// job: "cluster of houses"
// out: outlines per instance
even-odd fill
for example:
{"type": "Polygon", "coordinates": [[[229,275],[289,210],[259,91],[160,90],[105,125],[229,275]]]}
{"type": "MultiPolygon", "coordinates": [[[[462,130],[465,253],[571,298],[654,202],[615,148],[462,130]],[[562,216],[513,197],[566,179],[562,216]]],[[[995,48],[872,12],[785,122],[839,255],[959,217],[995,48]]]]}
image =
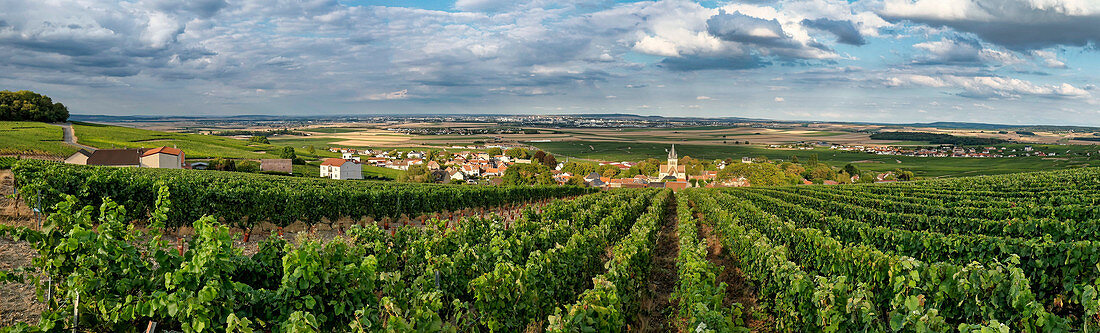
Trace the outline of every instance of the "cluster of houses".
{"type": "Polygon", "coordinates": [[[431,160],[427,158],[429,153],[424,151],[416,151],[404,152],[399,156],[392,156],[389,151],[360,150],[348,148],[330,148],[330,151],[341,153],[341,158],[331,158],[324,161],[321,166],[321,176],[335,179],[362,179],[361,172],[363,165],[387,168],[406,171],[413,166],[422,165],[435,176],[436,181],[444,182],[457,181],[474,183],[479,179],[500,183],[500,179],[508,168],[517,163],[531,163],[531,159],[518,159],[503,155],[491,155],[485,152],[462,151],[450,153],[445,160],[431,160]],[[343,170],[356,170],[347,172],[349,178],[342,175],[343,170]]]}
{"type": "Polygon", "coordinates": [[[972,148],[952,146],[943,146],[936,148],[918,148],[912,149],[890,146],[837,145],[832,145],[829,149],[844,151],[848,151],[863,152],[880,155],[888,155],[922,157],[958,157],[981,158],[993,158],[1027,156],[1057,156],[1053,151],[1048,153],[1034,150],[1031,146],[1025,146],[1022,152],[1018,152],[1017,149],[1008,149],[1005,147],[994,147],[972,148]]]}
{"type": "MultiPolygon", "coordinates": [[[[630,178],[617,178],[603,177],[594,172],[584,176],[585,185],[607,189],[612,188],[668,188],[676,190],[692,187],[741,187],[750,185],[749,181],[743,177],[736,179],[721,182],[717,182],[717,171],[703,171],[701,175],[687,175],[686,166],[678,164],[679,160],[674,144],[669,151],[666,163],[660,166],[656,177],[640,175],[630,178]]],[[[601,165],[613,165],[623,170],[630,168],[635,163],[625,162],[606,162],[601,165]]],[[[568,181],[569,174],[559,175],[554,178],[562,183],[568,181]]]]}
{"type": "MultiPolygon", "coordinates": [[[[530,159],[513,158],[506,155],[491,155],[485,152],[463,151],[449,153],[445,160],[427,160],[428,152],[416,151],[401,153],[402,156],[393,156],[387,151],[358,150],[349,148],[330,148],[330,151],[341,153],[341,158],[326,159],[321,166],[321,176],[334,179],[360,179],[363,165],[367,165],[402,170],[408,170],[410,166],[423,165],[440,182],[457,181],[471,183],[487,182],[489,184],[499,184],[503,182],[502,178],[508,168],[518,163],[533,163],[530,159]]],[[[583,177],[584,183],[589,186],[603,188],[670,188],[677,189],[704,184],[699,186],[749,186],[748,181],[744,179],[716,183],[717,171],[706,171],[701,175],[688,176],[685,171],[685,166],[678,164],[678,157],[673,146],[669,153],[668,162],[664,164],[656,177],[640,175],[630,178],[612,178],[593,173],[586,175],[576,175],[561,170],[564,164],[560,163],[551,170],[552,178],[559,184],[567,184],[575,177],[583,177]]],[[[625,171],[636,164],[631,162],[602,162],[601,165],[613,165],[625,171]]]]}

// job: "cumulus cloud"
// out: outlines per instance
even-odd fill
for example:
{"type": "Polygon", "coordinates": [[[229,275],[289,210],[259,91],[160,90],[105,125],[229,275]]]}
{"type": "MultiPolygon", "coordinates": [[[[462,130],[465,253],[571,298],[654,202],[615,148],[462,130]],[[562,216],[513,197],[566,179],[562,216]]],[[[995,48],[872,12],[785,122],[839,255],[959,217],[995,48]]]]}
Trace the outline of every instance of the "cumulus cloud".
{"type": "Polygon", "coordinates": [[[906,20],[936,27],[948,27],[958,31],[973,33],[985,40],[1016,50],[1031,50],[1060,45],[1073,46],[1083,46],[1100,41],[1100,2],[1076,0],[884,0],[879,14],[887,20],[898,21],[906,20]]]}
{"type": "Polygon", "coordinates": [[[1002,65],[1016,63],[1020,60],[1010,53],[987,48],[978,40],[957,36],[949,38],[945,37],[938,41],[930,41],[914,44],[914,48],[926,51],[927,55],[917,60],[918,63],[925,64],[972,65],[1002,65]]]}
{"type": "Polygon", "coordinates": [[[384,100],[397,100],[406,99],[409,97],[408,93],[408,89],[404,89],[398,91],[382,93],[369,94],[365,95],[358,99],[359,100],[379,101],[384,100]]]}
{"type": "Polygon", "coordinates": [[[1059,60],[1057,54],[1053,52],[1040,50],[1031,50],[1031,55],[1038,58],[1042,61],[1042,65],[1047,68],[1058,69],[1064,69],[1068,67],[1063,61],[1059,60]]]}
{"type": "MultiPolygon", "coordinates": [[[[873,84],[885,80],[882,66],[900,66],[913,77],[898,77],[894,86],[932,87],[968,97],[997,99],[1056,98],[1077,103],[1089,90],[1090,74],[1064,71],[1059,78],[1073,84],[1014,82],[997,75],[1066,67],[1071,46],[1023,48],[988,39],[989,34],[920,20],[927,16],[953,22],[978,19],[971,13],[1004,11],[997,8],[961,8],[959,17],[907,8],[932,1],[822,0],[733,1],[711,6],[685,0],[614,2],[599,0],[458,0],[445,10],[419,9],[416,1],[369,5],[337,0],[135,0],[122,2],[107,0],[56,1],[8,0],[0,14],[0,86],[33,89],[46,87],[68,104],[88,106],[87,112],[128,112],[111,104],[93,105],[86,96],[130,97],[135,112],[156,112],[151,104],[173,98],[183,104],[204,102],[209,113],[293,112],[317,97],[348,103],[333,103],[331,112],[361,112],[363,104],[463,112],[469,107],[527,110],[563,99],[599,104],[602,112],[645,104],[655,110],[702,104],[714,109],[768,99],[769,90],[790,89],[811,96],[833,97],[834,87],[863,88],[868,98],[900,91],[873,84]],[[850,56],[841,44],[854,46],[915,40],[913,47],[899,47],[899,55],[917,55],[913,62],[875,56],[884,48],[868,48],[850,56]],[[919,32],[909,21],[940,27],[919,32]],[[895,15],[884,21],[878,13],[895,15]],[[657,98],[684,99],[664,102],[657,98]]],[[[1066,1],[1036,0],[1027,3],[1066,17],[1085,17],[1095,12],[1089,5],[1055,7],[1066,1]]],[[[988,15],[983,19],[995,25],[1011,20],[988,15]]],[[[1038,45],[1073,45],[1074,41],[1038,45]]]]}
{"type": "Polygon", "coordinates": [[[893,75],[884,81],[885,86],[895,87],[920,86],[938,88],[958,88],[963,90],[956,94],[960,96],[976,98],[1001,98],[1016,99],[1026,96],[1032,96],[1050,98],[1086,98],[1091,96],[1090,92],[1067,83],[1044,85],[1018,79],[995,76],[963,76],[953,75],[933,76],[917,74],[893,75]]]}
{"type": "Polygon", "coordinates": [[[838,43],[860,46],[867,43],[866,41],[854,23],[846,20],[835,20],[827,18],[819,18],[817,19],[803,19],[802,24],[810,28],[826,31],[836,35],[838,43]]]}

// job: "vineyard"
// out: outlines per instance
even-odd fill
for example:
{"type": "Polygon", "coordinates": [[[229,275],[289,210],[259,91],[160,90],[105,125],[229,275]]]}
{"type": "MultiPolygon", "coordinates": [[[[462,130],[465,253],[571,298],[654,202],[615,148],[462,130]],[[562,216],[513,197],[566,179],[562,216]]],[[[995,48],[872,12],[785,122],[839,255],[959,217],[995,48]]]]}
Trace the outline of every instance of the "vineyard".
{"type": "Polygon", "coordinates": [[[727,332],[1093,332],[1100,331],[1100,226],[1100,168],[873,185],[692,189],[679,192],[645,189],[596,192],[576,187],[485,187],[315,180],[206,171],[99,168],[20,160],[13,168],[19,198],[29,206],[41,205],[47,216],[39,228],[0,226],[0,237],[28,243],[37,253],[32,265],[0,272],[0,283],[34,284],[45,309],[38,321],[0,328],[0,332],[79,331],[84,332],[145,331],[155,322],[158,331],[209,332],[372,332],[376,331],[727,332]],[[266,236],[253,254],[242,251],[230,226],[247,233],[261,223],[325,225],[342,219],[350,221],[337,237],[326,239],[303,232],[294,237],[266,236]],[[194,230],[188,237],[176,236],[180,227],[194,230]]]}

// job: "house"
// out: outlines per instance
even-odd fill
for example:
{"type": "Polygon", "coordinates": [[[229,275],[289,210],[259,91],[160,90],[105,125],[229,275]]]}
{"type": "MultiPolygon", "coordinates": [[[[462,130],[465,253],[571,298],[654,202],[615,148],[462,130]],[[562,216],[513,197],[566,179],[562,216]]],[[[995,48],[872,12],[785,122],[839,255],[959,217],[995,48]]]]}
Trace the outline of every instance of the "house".
{"type": "Polygon", "coordinates": [[[750,164],[753,163],[753,159],[750,157],[742,157],[741,162],[744,163],[750,164]]]}
{"type": "Polygon", "coordinates": [[[454,171],[452,172],[451,172],[449,177],[451,180],[455,180],[462,181],[466,179],[465,175],[460,171],[454,171]]]}
{"type": "Polygon", "coordinates": [[[82,149],[65,159],[65,163],[85,165],[128,167],[141,167],[164,168],[182,169],[184,165],[184,153],[181,149],[166,147],[160,147],[153,149],[130,148],[126,149],[99,149],[92,151],[82,149]]]}
{"type": "Polygon", "coordinates": [[[831,180],[824,180],[823,183],[825,185],[838,185],[839,183],[835,181],[831,180]]]}
{"type": "Polygon", "coordinates": [[[293,174],[293,167],[291,159],[260,159],[260,171],[276,172],[280,172],[289,174],[293,174]]]}
{"type": "Polygon", "coordinates": [[[473,176],[475,177],[481,174],[481,170],[478,166],[469,164],[465,164],[461,166],[461,171],[465,174],[469,176],[473,176]]]}
{"type": "Polygon", "coordinates": [[[426,165],[426,167],[430,170],[439,170],[441,169],[441,165],[436,161],[432,160],[434,161],[429,161],[426,165]]]}
{"type": "Polygon", "coordinates": [[[158,168],[182,169],[184,164],[185,155],[183,151],[177,148],[163,146],[158,148],[147,150],[140,156],[140,167],[158,168]]]}
{"type": "Polygon", "coordinates": [[[667,163],[660,166],[658,178],[664,178],[667,176],[671,176],[677,179],[686,179],[686,167],[684,166],[678,165],[678,157],[675,150],[675,145],[673,145],[669,152],[667,163]]]}
{"type": "Polygon", "coordinates": [[[359,156],[353,151],[348,151],[350,152],[344,152],[342,155],[342,159],[349,160],[353,160],[359,162],[361,161],[359,156]]]}
{"type": "Polygon", "coordinates": [[[363,179],[362,171],[362,167],[359,161],[349,159],[327,158],[320,166],[320,175],[322,178],[341,179],[363,179]]]}

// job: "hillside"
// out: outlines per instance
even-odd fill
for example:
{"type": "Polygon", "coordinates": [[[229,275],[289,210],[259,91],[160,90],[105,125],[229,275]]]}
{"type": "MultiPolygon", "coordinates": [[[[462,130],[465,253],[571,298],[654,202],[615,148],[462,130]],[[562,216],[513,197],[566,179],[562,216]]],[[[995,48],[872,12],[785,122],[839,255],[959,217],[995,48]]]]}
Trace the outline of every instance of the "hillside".
{"type": "MultiPolygon", "coordinates": [[[[60,202],[44,231],[0,225],[0,236],[27,242],[43,260],[30,267],[74,284],[56,285],[57,309],[72,309],[79,289],[82,330],[114,331],[155,320],[160,328],[196,331],[195,327],[273,330],[304,324],[305,331],[382,330],[374,317],[406,330],[511,331],[695,331],[703,327],[717,331],[817,331],[828,326],[839,331],[1031,331],[1076,331],[1100,323],[1100,242],[1099,213],[1100,167],[889,184],[708,189],[591,191],[572,187],[490,187],[348,182],[201,171],[86,167],[28,161],[13,169],[25,199],[42,192],[47,202],[60,202]],[[304,231],[290,241],[274,234],[262,241],[232,241],[261,222],[283,227],[305,222],[309,227],[297,230],[338,229],[322,239],[304,231]],[[174,234],[178,228],[195,231],[176,243],[156,241],[174,234]],[[120,284],[121,288],[76,289],[91,283],[120,284]],[[172,311],[181,302],[207,312],[172,311]],[[112,315],[111,307],[147,309],[112,315]],[[136,222],[149,228],[128,230],[125,225],[136,222]],[[238,247],[254,248],[246,256],[238,247]],[[242,227],[233,233],[224,224],[242,227]]],[[[47,326],[72,327],[68,316],[42,317],[47,326]]]]}
{"type": "Polygon", "coordinates": [[[24,122],[0,121],[0,155],[13,154],[67,156],[77,151],[76,147],[64,144],[62,127],[39,122],[24,122]]]}

